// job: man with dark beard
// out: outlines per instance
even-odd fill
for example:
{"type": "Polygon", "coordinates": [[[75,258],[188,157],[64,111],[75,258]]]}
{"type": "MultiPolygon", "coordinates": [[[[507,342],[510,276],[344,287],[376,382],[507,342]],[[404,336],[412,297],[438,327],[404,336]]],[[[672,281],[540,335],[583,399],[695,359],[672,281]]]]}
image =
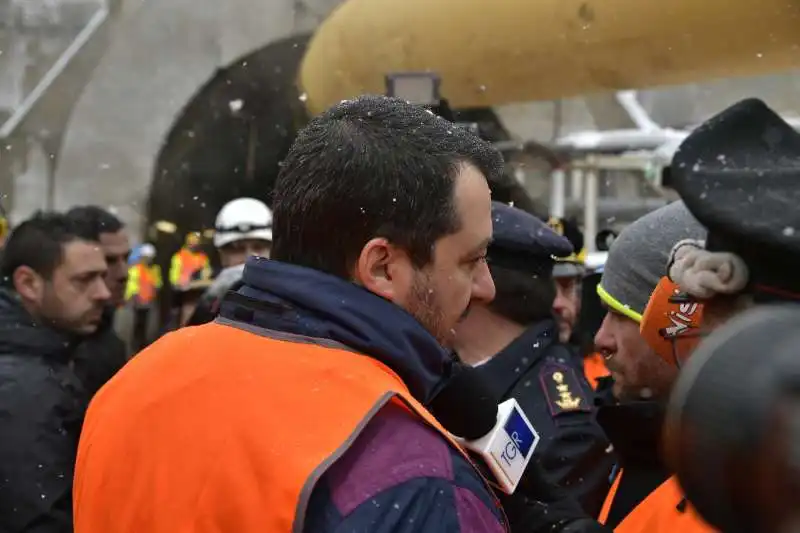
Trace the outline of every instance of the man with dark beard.
{"type": "Polygon", "coordinates": [[[102,310],[111,296],[103,280],[106,273],[106,263],[98,242],[81,236],[86,232],[63,214],[40,213],[16,227],[7,241],[0,267],[3,280],[0,290],[0,532],[72,533],[72,477],[81,425],[89,398],[74,370],[75,348],[97,330],[102,320],[102,310]]]}
{"type": "Polygon", "coordinates": [[[454,329],[472,302],[490,302],[496,291],[484,258],[492,236],[491,198],[487,181],[502,173],[503,159],[487,142],[422,108],[397,99],[370,96],[340,103],[312,121],[298,135],[283,164],[275,187],[272,259],[249,258],[239,288],[224,299],[216,322],[172,332],[133,358],[93,402],[86,419],[76,472],[76,533],[205,532],[240,533],[366,531],[388,533],[415,530],[437,533],[506,532],[505,519],[488,486],[429,408],[459,367],[448,348],[454,344],[454,329]]]}

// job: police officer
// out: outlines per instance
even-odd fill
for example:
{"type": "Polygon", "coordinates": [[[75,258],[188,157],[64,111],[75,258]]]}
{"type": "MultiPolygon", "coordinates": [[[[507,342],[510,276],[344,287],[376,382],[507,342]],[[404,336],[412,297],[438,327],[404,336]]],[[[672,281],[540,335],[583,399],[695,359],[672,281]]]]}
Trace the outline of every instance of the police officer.
{"type": "Polygon", "coordinates": [[[596,389],[601,379],[609,374],[602,356],[594,350],[594,337],[605,314],[605,310],[602,306],[596,292],[596,287],[601,277],[597,271],[598,257],[587,254],[584,244],[584,236],[578,225],[576,220],[551,217],[547,222],[549,227],[569,240],[574,252],[568,256],[557,258],[553,270],[557,291],[553,306],[554,313],[559,323],[561,343],[572,346],[576,357],[580,360],[584,371],[584,375],[592,387],[596,389]]]}
{"type": "Polygon", "coordinates": [[[581,283],[585,273],[584,265],[586,252],[583,246],[584,240],[583,235],[575,221],[571,219],[566,220],[552,217],[548,221],[548,226],[558,234],[565,237],[570,242],[573,252],[565,257],[558,257],[553,269],[553,275],[557,289],[553,307],[554,312],[559,324],[561,343],[567,343],[580,344],[580,340],[576,338],[576,328],[581,308],[581,283]]]}
{"type": "Polygon", "coordinates": [[[488,250],[487,259],[496,287],[496,297],[490,304],[473,306],[457,330],[457,352],[463,361],[476,366],[484,375],[495,395],[505,400],[514,396],[542,437],[534,455],[547,481],[562,488],[571,496],[579,500],[588,514],[596,516],[609,489],[609,477],[614,463],[606,438],[594,419],[593,390],[584,377],[580,361],[559,339],[559,327],[552,310],[556,290],[552,274],[555,258],[568,256],[573,252],[569,241],[552,230],[541,220],[524,211],[493,201],[494,240],[488,250]]]}

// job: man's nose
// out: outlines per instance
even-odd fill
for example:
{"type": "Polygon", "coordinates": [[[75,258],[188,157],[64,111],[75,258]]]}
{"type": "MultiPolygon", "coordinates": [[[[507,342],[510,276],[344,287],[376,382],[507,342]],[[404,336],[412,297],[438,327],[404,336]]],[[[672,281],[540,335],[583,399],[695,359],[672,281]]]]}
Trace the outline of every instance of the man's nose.
{"type": "Polygon", "coordinates": [[[606,313],[601,325],[596,334],[594,340],[595,347],[597,350],[613,352],[615,351],[615,342],[613,337],[609,331],[609,319],[610,313],[606,313]]]}
{"type": "Polygon", "coordinates": [[[495,286],[489,269],[487,263],[482,263],[479,269],[476,273],[473,279],[472,300],[488,303],[494,299],[496,292],[495,286]]]}
{"type": "Polygon", "coordinates": [[[94,291],[93,295],[94,299],[98,301],[103,301],[111,299],[111,293],[107,285],[103,279],[99,279],[97,283],[94,284],[94,291]]]}
{"type": "Polygon", "coordinates": [[[561,290],[557,290],[555,298],[553,302],[553,310],[558,313],[562,312],[566,308],[567,304],[567,300],[562,291],[561,290]]]}

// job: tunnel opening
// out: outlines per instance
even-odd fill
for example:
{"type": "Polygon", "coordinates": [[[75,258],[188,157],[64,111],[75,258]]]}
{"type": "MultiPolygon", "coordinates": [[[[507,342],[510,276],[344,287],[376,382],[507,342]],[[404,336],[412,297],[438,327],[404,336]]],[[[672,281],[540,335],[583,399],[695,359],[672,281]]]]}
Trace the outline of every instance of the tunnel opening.
{"type": "Polygon", "coordinates": [[[242,196],[250,196],[267,201],[279,169],[279,163],[287,151],[298,127],[302,124],[305,111],[295,82],[299,65],[309,39],[307,34],[272,43],[240,58],[228,66],[217,70],[186,104],[173,123],[159,151],[154,169],[147,210],[149,238],[153,238],[154,224],[159,221],[168,221],[176,226],[178,235],[212,227],[216,213],[227,201],[242,196]]]}

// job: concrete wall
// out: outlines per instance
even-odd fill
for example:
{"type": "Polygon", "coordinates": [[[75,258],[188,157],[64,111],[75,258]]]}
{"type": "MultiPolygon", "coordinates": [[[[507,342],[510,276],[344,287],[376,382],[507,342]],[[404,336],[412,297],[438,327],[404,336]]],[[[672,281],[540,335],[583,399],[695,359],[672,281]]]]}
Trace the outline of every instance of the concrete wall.
{"type": "Polygon", "coordinates": [[[256,48],[316,25],[337,2],[329,0],[163,0],[155,2],[140,0],[126,0],[114,41],[74,110],[56,172],[57,208],[89,201],[114,208],[137,233],[141,230],[143,208],[152,175],[152,169],[158,149],[176,114],[217,68],[256,48]]]}

